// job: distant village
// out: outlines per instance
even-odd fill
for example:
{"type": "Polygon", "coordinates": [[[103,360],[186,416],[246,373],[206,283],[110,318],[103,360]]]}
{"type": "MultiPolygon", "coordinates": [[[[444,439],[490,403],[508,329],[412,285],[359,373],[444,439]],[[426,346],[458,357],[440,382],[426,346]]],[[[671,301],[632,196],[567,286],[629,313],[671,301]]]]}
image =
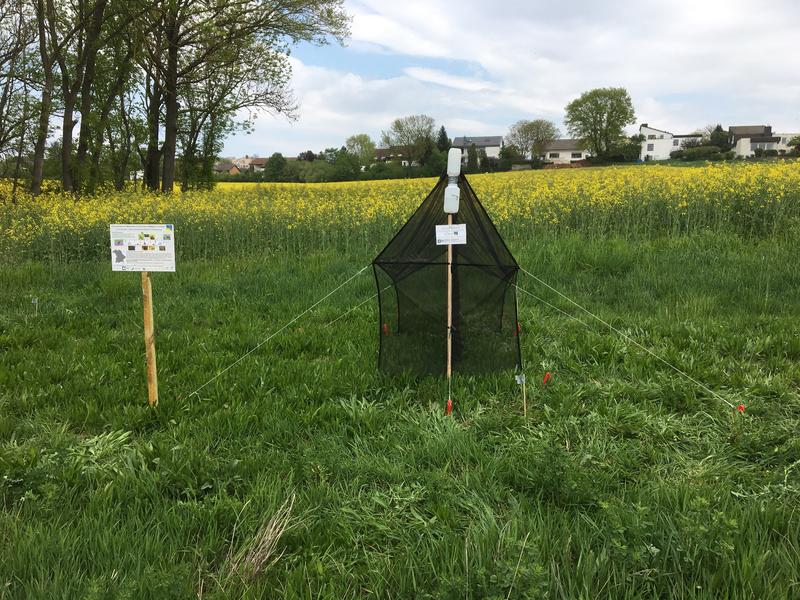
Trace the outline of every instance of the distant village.
{"type": "MultiPolygon", "coordinates": [[[[689,133],[676,133],[644,123],[638,127],[638,134],[629,138],[626,142],[628,149],[618,162],[640,162],[682,160],[725,160],[797,156],[800,132],[777,132],[769,125],[748,125],[710,128],[689,133]],[[694,150],[712,148],[706,152],[694,150]]],[[[543,144],[539,153],[510,151],[509,141],[500,135],[455,137],[449,145],[462,150],[464,167],[468,167],[471,152],[480,158],[472,171],[522,170],[536,168],[571,168],[594,165],[592,153],[581,140],[566,138],[553,139],[543,144]]],[[[267,172],[271,160],[284,161],[286,165],[295,162],[314,162],[323,158],[335,164],[337,149],[329,149],[318,154],[307,151],[296,157],[285,157],[278,152],[269,158],[257,156],[231,157],[221,160],[214,165],[214,174],[223,178],[254,176],[258,178],[267,172]]],[[[369,170],[388,173],[388,164],[410,170],[421,166],[402,145],[375,148],[370,160],[362,161],[357,170],[363,172],[369,170]]],[[[396,171],[396,176],[405,176],[400,171],[396,171]]]]}

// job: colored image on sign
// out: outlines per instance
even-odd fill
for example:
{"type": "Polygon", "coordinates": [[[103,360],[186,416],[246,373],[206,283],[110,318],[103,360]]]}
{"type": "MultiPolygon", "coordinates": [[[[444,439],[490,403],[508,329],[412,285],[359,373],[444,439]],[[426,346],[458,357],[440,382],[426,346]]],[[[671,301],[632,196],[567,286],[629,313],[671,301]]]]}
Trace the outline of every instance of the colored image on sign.
{"type": "Polygon", "coordinates": [[[159,272],[175,272],[174,228],[172,224],[111,224],[110,229],[110,243],[112,267],[112,271],[159,272]]]}

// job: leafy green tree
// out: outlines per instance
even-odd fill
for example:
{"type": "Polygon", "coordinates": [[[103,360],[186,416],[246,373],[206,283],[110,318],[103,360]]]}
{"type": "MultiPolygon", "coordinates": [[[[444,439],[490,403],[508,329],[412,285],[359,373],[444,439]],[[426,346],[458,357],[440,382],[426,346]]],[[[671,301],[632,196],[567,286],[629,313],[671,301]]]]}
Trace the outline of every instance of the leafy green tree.
{"type": "Polygon", "coordinates": [[[526,120],[521,120],[513,124],[505,138],[506,144],[511,144],[520,150],[523,155],[530,154],[531,158],[537,158],[543,154],[547,145],[559,137],[560,133],[556,126],[550,121],[542,119],[537,119],[532,121],[526,120]]]}
{"type": "Polygon", "coordinates": [[[446,153],[448,152],[452,144],[451,140],[448,136],[445,127],[442,125],[439,130],[437,137],[436,144],[437,149],[441,152],[446,153]]]}
{"type": "Polygon", "coordinates": [[[570,134],[574,137],[582,140],[595,156],[607,158],[612,148],[624,135],[624,127],[635,123],[635,114],[630,94],[623,88],[597,88],[584,93],[567,105],[565,123],[570,134]]]}
{"type": "Polygon", "coordinates": [[[348,181],[358,179],[361,171],[361,163],[359,157],[354,154],[350,153],[347,149],[343,147],[337,153],[333,163],[334,169],[331,179],[333,181],[348,181]]]}
{"type": "Polygon", "coordinates": [[[298,156],[298,161],[302,161],[311,162],[315,160],[316,156],[312,150],[306,150],[308,151],[301,152],[298,156]]]}
{"type": "Polygon", "coordinates": [[[268,181],[281,181],[285,173],[288,161],[286,159],[281,153],[277,152],[271,155],[266,164],[264,174],[264,179],[268,181]]]}
{"type": "Polygon", "coordinates": [[[800,152],[800,135],[794,137],[789,140],[788,141],[787,145],[791,147],[793,147],[796,152],[800,152]]]}
{"type": "Polygon", "coordinates": [[[473,143],[468,147],[467,152],[467,156],[466,173],[474,173],[478,172],[479,167],[477,146],[473,143]]]}
{"type": "Polygon", "coordinates": [[[440,151],[438,147],[434,147],[431,152],[423,168],[423,173],[428,176],[440,176],[445,172],[447,164],[447,151],[440,151]]]}
{"type": "Polygon", "coordinates": [[[404,158],[412,162],[423,164],[434,146],[434,137],[435,123],[434,119],[426,115],[422,114],[395,119],[387,130],[383,131],[381,142],[385,147],[396,147],[401,149],[404,158]]]}
{"type": "Polygon", "coordinates": [[[721,152],[726,152],[732,148],[729,142],[729,134],[722,128],[721,124],[717,124],[711,132],[709,136],[709,145],[718,147],[721,152]]]}
{"type": "Polygon", "coordinates": [[[522,154],[516,146],[512,144],[504,144],[499,153],[498,170],[502,171],[506,171],[510,170],[513,163],[515,162],[522,161],[524,158],[522,154]]]}
{"type": "Polygon", "coordinates": [[[347,139],[345,145],[347,151],[358,159],[359,165],[364,166],[370,166],[375,160],[375,155],[376,145],[368,134],[356,134],[347,139]]]}
{"type": "Polygon", "coordinates": [[[487,154],[485,148],[479,148],[478,151],[478,170],[481,172],[486,172],[489,167],[487,154]]]}
{"type": "Polygon", "coordinates": [[[638,134],[628,138],[620,140],[613,146],[609,153],[609,158],[613,160],[624,162],[634,162],[640,159],[641,153],[642,143],[645,139],[645,136],[638,134]]]}

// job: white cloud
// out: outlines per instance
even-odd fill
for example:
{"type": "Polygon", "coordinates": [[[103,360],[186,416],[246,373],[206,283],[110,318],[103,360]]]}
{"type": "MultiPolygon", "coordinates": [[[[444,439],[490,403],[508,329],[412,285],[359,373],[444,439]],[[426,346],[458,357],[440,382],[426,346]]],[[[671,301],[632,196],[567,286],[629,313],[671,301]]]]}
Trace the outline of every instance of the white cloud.
{"type": "Polygon", "coordinates": [[[407,62],[392,76],[370,77],[348,72],[348,66],[319,68],[293,60],[295,91],[302,104],[300,123],[290,125],[274,119],[260,119],[255,137],[233,140],[229,147],[256,147],[289,152],[342,144],[346,136],[362,130],[376,136],[396,116],[425,112],[446,125],[452,135],[506,132],[509,125],[520,118],[546,117],[560,124],[566,103],[588,89],[601,86],[624,86],[631,92],[639,121],[677,131],[687,131],[712,123],[769,123],[779,130],[800,131],[800,85],[796,84],[800,61],[795,42],[800,25],[800,4],[793,0],[754,3],[748,0],[675,0],[664,2],[575,0],[568,4],[528,0],[505,0],[501,2],[434,0],[349,0],[348,9],[354,17],[349,51],[371,55],[377,65],[386,60],[407,62]]]}

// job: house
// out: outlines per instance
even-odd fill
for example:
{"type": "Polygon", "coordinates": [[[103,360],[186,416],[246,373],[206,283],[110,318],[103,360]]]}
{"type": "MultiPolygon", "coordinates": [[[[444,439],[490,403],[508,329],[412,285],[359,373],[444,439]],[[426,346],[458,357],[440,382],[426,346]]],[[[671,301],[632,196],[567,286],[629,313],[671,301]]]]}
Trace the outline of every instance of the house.
{"type": "Polygon", "coordinates": [[[573,139],[557,139],[545,145],[544,152],[541,157],[544,161],[553,164],[567,164],[584,160],[590,157],[591,153],[583,147],[581,140],[573,139]]]}
{"type": "Polygon", "coordinates": [[[241,172],[239,168],[231,161],[227,160],[216,163],[213,168],[214,173],[218,175],[223,174],[235,175],[241,172]]]}
{"type": "Polygon", "coordinates": [[[729,142],[739,157],[748,157],[753,155],[756,149],[769,150],[775,150],[782,155],[793,149],[787,142],[799,134],[787,133],[773,133],[771,125],[751,125],[749,126],[731,126],[728,131],[729,137],[729,142]]]}
{"type": "Polygon", "coordinates": [[[377,148],[375,152],[376,154],[375,158],[377,162],[382,162],[395,161],[406,167],[411,164],[407,159],[403,157],[404,149],[396,146],[393,146],[389,148],[377,148]]]}
{"type": "Polygon", "coordinates": [[[650,127],[646,122],[639,127],[639,133],[645,138],[642,142],[642,146],[640,157],[641,161],[658,160],[666,160],[670,158],[670,153],[683,148],[688,140],[699,141],[702,139],[702,135],[698,133],[685,134],[681,135],[650,127]]]}
{"type": "Polygon", "coordinates": [[[252,159],[249,155],[245,155],[245,157],[241,158],[232,158],[230,162],[232,162],[240,171],[245,171],[249,170],[250,162],[251,164],[252,159]]]}
{"type": "Polygon", "coordinates": [[[251,158],[249,162],[249,170],[253,172],[262,172],[265,170],[268,160],[267,158],[251,158]]]}
{"type": "Polygon", "coordinates": [[[462,163],[465,165],[468,159],[467,151],[473,144],[478,150],[482,149],[485,150],[487,158],[492,158],[499,159],[501,150],[503,146],[503,136],[473,136],[471,137],[455,137],[452,143],[452,148],[458,148],[462,150],[462,163]]]}

